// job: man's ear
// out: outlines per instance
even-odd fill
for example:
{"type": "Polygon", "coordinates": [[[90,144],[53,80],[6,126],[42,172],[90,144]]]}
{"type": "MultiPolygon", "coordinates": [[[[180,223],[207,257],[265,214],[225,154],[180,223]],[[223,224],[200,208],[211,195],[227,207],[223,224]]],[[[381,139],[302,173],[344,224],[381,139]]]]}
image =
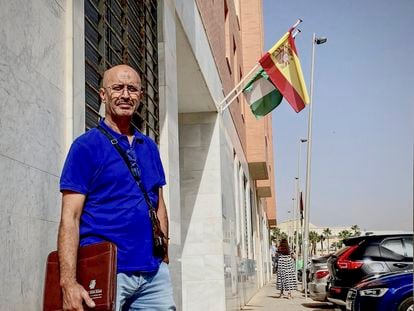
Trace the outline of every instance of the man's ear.
{"type": "Polygon", "coordinates": [[[102,103],[106,103],[106,95],[105,90],[103,87],[99,89],[99,95],[102,102],[102,103]]]}

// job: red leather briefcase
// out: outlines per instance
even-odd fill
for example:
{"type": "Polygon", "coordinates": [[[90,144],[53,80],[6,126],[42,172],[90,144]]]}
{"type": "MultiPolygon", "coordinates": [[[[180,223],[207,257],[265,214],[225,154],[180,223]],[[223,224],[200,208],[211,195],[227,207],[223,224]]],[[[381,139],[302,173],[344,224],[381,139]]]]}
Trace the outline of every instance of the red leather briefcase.
{"type": "MultiPolygon", "coordinates": [[[[84,310],[105,311],[111,311],[115,310],[116,289],[116,247],[113,243],[107,242],[100,242],[95,244],[90,245],[79,248],[77,266],[77,280],[88,292],[90,297],[94,300],[96,307],[90,309],[84,304],[84,310]]],[[[62,311],[62,294],[60,284],[59,264],[57,251],[50,253],[47,259],[46,273],[44,291],[43,311],[62,311]]]]}

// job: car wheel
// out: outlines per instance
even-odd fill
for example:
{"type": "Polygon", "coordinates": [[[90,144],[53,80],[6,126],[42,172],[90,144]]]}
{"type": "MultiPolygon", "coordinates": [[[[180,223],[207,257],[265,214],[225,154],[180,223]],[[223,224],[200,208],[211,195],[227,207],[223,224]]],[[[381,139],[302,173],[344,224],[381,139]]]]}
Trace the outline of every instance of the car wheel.
{"type": "Polygon", "coordinates": [[[413,302],[413,297],[409,297],[402,301],[398,307],[398,311],[414,311],[413,302]]]}

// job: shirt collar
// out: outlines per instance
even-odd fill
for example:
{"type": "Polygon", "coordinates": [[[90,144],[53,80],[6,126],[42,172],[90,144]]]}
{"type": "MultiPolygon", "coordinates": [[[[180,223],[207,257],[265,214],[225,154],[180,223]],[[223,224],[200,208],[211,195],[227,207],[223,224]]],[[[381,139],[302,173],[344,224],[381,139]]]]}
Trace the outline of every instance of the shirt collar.
{"type": "MultiPolygon", "coordinates": [[[[99,125],[101,126],[109,132],[114,138],[118,140],[119,138],[124,137],[127,139],[127,136],[116,132],[104,122],[104,118],[103,118],[99,121],[99,125]]],[[[135,140],[139,143],[142,143],[144,140],[143,134],[138,131],[135,127],[132,127],[133,131],[134,139],[135,140]]]]}

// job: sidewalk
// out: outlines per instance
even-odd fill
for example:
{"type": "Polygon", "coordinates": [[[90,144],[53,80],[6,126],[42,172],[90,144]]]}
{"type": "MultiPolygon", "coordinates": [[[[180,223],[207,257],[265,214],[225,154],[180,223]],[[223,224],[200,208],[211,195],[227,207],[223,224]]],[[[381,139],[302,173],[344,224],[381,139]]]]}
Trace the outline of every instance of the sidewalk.
{"type": "Polygon", "coordinates": [[[273,278],[270,283],[263,287],[248,303],[242,310],[269,311],[273,311],[277,310],[284,311],[335,311],[340,309],[334,309],[334,306],[328,303],[318,302],[314,301],[309,297],[305,301],[304,294],[298,291],[292,292],[293,299],[290,300],[286,298],[277,298],[277,293],[275,285],[275,281],[273,278]]]}

